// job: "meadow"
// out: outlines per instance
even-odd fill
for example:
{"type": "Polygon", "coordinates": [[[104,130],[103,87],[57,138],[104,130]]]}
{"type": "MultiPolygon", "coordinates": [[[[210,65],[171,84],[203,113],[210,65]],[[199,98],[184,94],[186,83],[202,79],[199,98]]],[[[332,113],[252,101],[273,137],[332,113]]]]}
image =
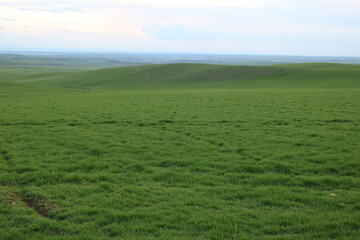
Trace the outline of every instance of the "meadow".
{"type": "Polygon", "coordinates": [[[114,68],[85,71],[50,71],[24,72],[20,75],[10,75],[10,71],[0,72],[0,239],[84,239],[316,239],[360,239],[360,140],[360,66],[340,64],[301,64],[254,67],[194,64],[171,64],[114,68]]]}

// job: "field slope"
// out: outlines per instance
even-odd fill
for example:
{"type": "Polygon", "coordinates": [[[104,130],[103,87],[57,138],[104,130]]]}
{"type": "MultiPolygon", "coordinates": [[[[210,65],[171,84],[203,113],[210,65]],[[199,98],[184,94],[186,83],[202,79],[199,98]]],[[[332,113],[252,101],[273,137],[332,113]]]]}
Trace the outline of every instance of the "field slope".
{"type": "Polygon", "coordinates": [[[52,86],[91,88],[106,88],[129,89],[152,89],[175,88],[185,88],[202,87],[208,84],[242,80],[278,73],[287,70],[282,68],[272,67],[236,66],[197,64],[166,64],[162,65],[153,65],[115,68],[95,70],[71,75],[57,80],[42,82],[40,84],[52,86]]]}
{"type": "Polygon", "coordinates": [[[45,77],[39,81],[34,81],[34,84],[49,86],[73,88],[116,89],[178,89],[201,88],[307,88],[350,88],[360,86],[360,65],[332,64],[299,64],[275,66],[233,66],[201,64],[165,64],[163,65],[151,65],[101,69],[72,74],[68,74],[64,76],[53,77],[47,81],[45,77]]]}
{"type": "Polygon", "coordinates": [[[0,239],[12,240],[23,239],[67,240],[154,239],[256,239],[260,240],[301,239],[360,239],[360,233],[360,140],[360,103],[359,65],[308,64],[259,67],[189,64],[171,64],[105,69],[77,72],[33,72],[15,76],[6,71],[7,80],[0,74],[0,239]]]}

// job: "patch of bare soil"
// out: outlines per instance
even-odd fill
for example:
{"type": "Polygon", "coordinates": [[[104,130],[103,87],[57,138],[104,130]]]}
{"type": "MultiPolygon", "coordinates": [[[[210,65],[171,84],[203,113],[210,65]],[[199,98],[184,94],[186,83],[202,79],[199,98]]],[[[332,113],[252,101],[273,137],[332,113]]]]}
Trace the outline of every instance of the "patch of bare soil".
{"type": "Polygon", "coordinates": [[[43,198],[38,198],[28,197],[23,195],[22,197],[21,195],[21,200],[30,208],[31,208],[37,212],[39,214],[44,217],[49,217],[49,213],[53,210],[57,208],[58,206],[54,204],[43,198]]]}

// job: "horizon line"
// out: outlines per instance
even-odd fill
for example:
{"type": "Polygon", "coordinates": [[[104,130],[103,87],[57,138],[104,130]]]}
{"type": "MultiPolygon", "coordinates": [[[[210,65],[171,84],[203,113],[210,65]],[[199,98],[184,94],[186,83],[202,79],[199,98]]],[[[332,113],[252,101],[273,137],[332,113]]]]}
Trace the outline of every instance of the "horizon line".
{"type": "Polygon", "coordinates": [[[248,53],[228,53],[222,52],[224,53],[218,52],[183,52],[161,51],[132,51],[110,50],[87,50],[61,49],[45,50],[41,49],[33,50],[4,50],[0,49],[0,54],[13,53],[57,53],[80,54],[164,54],[193,55],[204,55],[227,56],[269,56],[269,57],[273,56],[294,57],[318,57],[351,58],[360,58],[360,56],[356,56],[334,55],[307,55],[285,54],[270,54],[248,53]]]}

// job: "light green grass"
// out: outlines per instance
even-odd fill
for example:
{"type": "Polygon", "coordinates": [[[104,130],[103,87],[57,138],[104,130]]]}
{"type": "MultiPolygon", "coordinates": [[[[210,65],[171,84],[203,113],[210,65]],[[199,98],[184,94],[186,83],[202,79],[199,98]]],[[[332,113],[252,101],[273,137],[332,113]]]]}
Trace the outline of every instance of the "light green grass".
{"type": "MultiPolygon", "coordinates": [[[[99,70],[94,78],[89,72],[71,75],[75,85],[60,85],[69,82],[55,79],[18,83],[0,83],[0,239],[249,239],[359,239],[360,159],[360,92],[356,71],[332,70],[293,69],[266,77],[252,78],[243,77],[256,74],[253,68],[230,68],[226,66],[197,65],[195,69],[188,65],[142,66],[140,70],[155,75],[148,78],[154,89],[161,87],[155,77],[161,78],[163,89],[145,91],[139,82],[133,83],[137,77],[127,75],[139,74],[135,68],[99,70]],[[32,84],[73,87],[104,88],[108,90],[94,89],[77,90],[36,86],[32,84]],[[109,90],[110,88],[136,88],[140,90],[109,90]],[[219,75],[224,73],[225,82],[218,82],[219,75]],[[204,89],[178,89],[186,86],[204,89]]],[[[259,68],[257,74],[269,73],[271,67],[259,68]]]]}

